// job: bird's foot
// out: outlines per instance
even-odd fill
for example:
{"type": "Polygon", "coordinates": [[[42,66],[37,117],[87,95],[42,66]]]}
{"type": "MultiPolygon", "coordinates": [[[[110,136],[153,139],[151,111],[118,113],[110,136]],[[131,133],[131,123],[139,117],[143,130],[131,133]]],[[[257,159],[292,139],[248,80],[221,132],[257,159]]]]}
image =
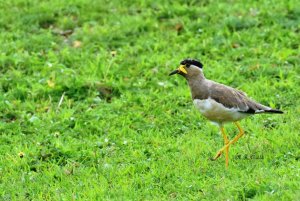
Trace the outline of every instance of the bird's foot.
{"type": "Polygon", "coordinates": [[[222,155],[222,151],[218,151],[215,157],[213,158],[210,159],[214,161],[216,160],[222,155]]]}

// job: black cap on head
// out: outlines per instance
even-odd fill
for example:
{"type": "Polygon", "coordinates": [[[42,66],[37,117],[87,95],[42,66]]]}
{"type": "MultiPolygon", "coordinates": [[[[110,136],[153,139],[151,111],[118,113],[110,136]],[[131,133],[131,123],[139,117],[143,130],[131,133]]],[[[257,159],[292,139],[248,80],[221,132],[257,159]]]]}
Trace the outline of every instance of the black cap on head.
{"type": "Polygon", "coordinates": [[[186,65],[188,67],[191,65],[198,66],[196,67],[202,68],[203,66],[203,65],[200,61],[193,59],[185,59],[181,61],[180,64],[182,65],[186,65]]]}

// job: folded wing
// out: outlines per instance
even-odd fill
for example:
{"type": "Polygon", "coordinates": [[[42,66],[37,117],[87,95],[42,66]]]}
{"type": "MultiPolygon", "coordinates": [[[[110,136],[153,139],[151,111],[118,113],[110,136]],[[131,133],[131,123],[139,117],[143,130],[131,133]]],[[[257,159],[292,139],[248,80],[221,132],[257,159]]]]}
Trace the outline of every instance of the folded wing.
{"type": "Polygon", "coordinates": [[[240,111],[239,112],[252,114],[265,113],[265,112],[272,113],[283,113],[282,111],[265,106],[252,100],[247,97],[245,93],[236,89],[220,84],[216,83],[212,83],[210,93],[210,97],[219,103],[229,108],[236,108],[240,111]]]}

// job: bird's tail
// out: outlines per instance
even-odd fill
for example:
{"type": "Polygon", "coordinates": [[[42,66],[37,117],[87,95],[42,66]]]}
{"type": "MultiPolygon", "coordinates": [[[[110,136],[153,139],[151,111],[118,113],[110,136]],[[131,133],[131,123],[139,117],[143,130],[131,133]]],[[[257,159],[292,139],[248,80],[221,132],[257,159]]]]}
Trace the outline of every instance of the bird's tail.
{"type": "Polygon", "coordinates": [[[276,113],[280,114],[285,113],[283,111],[276,109],[267,109],[269,110],[264,110],[265,113],[276,113]]]}
{"type": "Polygon", "coordinates": [[[283,111],[266,106],[251,100],[248,100],[247,105],[248,107],[248,111],[247,109],[246,113],[258,114],[267,113],[273,113],[282,114],[283,112],[283,111]]]}

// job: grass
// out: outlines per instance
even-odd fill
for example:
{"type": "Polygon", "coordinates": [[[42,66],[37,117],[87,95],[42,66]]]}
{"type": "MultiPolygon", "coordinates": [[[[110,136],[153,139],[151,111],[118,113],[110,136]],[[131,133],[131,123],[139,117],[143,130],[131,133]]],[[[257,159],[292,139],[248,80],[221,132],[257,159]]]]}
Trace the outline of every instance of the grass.
{"type": "MultiPolygon", "coordinates": [[[[0,130],[1,134],[0,167],[0,195],[3,200],[299,200],[300,162],[300,121],[299,117],[300,107],[300,56],[299,52],[300,10],[299,1],[192,1],[188,3],[184,1],[89,1],[81,0],[67,1],[55,0],[51,1],[16,0],[1,1],[0,14],[0,130]],[[193,106],[186,82],[180,76],[168,77],[168,73],[175,69],[184,57],[198,58],[203,62],[206,77],[245,91],[251,97],[265,104],[284,110],[285,115],[257,115],[241,122],[247,134],[230,150],[230,169],[225,170],[223,156],[217,162],[209,160],[222,145],[223,140],[217,128],[202,117],[193,106]]],[[[232,124],[225,127],[232,138],[237,131],[232,124]]]]}

